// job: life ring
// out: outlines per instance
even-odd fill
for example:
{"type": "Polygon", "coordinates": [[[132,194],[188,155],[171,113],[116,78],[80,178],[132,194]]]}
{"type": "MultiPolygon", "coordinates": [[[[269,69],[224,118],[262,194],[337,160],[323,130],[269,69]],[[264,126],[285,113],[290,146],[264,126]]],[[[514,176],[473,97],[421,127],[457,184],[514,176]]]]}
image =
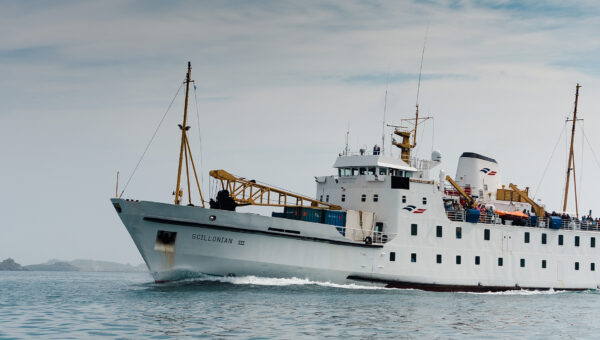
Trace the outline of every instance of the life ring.
{"type": "Polygon", "coordinates": [[[372,244],[372,238],[370,236],[366,236],[364,240],[365,244],[369,245],[372,244]]]}

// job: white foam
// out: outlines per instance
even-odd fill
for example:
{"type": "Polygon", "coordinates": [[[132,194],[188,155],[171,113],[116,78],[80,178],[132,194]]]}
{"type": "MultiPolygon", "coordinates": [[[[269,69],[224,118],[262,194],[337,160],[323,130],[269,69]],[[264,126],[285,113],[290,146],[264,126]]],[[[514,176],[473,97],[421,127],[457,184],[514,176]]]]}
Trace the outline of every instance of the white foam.
{"type": "Polygon", "coordinates": [[[463,292],[467,294],[486,295],[521,295],[525,296],[530,295],[551,295],[564,293],[568,293],[569,291],[560,290],[556,292],[554,289],[544,290],[527,290],[521,289],[523,290],[513,290],[497,292],[463,292]]]}
{"type": "Polygon", "coordinates": [[[193,281],[209,281],[220,282],[243,285],[275,286],[280,286],[313,285],[325,287],[347,289],[374,290],[389,289],[382,287],[376,286],[360,285],[352,283],[350,284],[340,284],[329,282],[324,282],[314,281],[304,278],[273,278],[253,276],[229,277],[205,276],[193,279],[193,281]]]}

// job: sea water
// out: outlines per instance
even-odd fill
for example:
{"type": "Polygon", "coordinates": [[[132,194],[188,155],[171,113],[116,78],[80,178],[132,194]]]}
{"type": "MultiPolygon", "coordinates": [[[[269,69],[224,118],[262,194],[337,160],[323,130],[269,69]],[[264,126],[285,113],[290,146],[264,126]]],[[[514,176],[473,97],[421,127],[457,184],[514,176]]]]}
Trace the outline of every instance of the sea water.
{"type": "Polygon", "coordinates": [[[165,284],[155,284],[147,273],[22,272],[0,272],[0,338],[80,339],[85,338],[149,338],[160,339],[183,338],[250,338],[259,339],[282,338],[455,338],[600,338],[600,295],[599,291],[567,292],[536,292],[522,291],[499,293],[443,293],[379,288],[357,285],[342,285],[298,279],[278,279],[251,277],[225,278],[208,277],[165,284]]]}

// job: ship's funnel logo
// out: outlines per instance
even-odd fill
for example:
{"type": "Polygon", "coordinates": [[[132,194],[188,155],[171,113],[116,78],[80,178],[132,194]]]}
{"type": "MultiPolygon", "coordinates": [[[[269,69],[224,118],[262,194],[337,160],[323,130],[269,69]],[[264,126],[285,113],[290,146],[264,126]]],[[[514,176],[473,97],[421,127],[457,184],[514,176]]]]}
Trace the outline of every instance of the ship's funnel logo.
{"type": "Polygon", "coordinates": [[[427,210],[422,208],[416,209],[416,206],[412,205],[407,205],[407,206],[403,208],[403,209],[416,214],[420,214],[425,212],[427,210]]]}
{"type": "Polygon", "coordinates": [[[482,168],[480,171],[487,175],[492,176],[496,175],[497,173],[496,171],[492,171],[488,168],[482,168]]]}

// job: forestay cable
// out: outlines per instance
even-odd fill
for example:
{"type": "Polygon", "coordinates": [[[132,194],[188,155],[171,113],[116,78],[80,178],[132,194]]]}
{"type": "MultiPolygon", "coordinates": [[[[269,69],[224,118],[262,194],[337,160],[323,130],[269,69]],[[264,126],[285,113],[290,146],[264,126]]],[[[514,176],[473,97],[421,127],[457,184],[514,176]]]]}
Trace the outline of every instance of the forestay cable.
{"type": "Polygon", "coordinates": [[[132,178],[136,172],[143,159],[155,137],[162,124],[165,119],[167,114],[172,106],[180,91],[183,85],[183,82],[179,87],[175,95],[171,101],[167,109],[163,115],[158,125],[149,141],[144,150],[133,171],[129,177],[119,197],[121,198],[125,191],[132,178]]]}
{"type": "Polygon", "coordinates": [[[551,155],[547,163],[545,168],[541,179],[536,188],[536,190],[533,196],[534,200],[540,187],[544,179],[552,159],[554,155],[558,145],[560,143],[561,139],[562,136],[566,128],[566,125],[564,125],[563,130],[562,128],[561,133],[558,138],[551,155]]]}

